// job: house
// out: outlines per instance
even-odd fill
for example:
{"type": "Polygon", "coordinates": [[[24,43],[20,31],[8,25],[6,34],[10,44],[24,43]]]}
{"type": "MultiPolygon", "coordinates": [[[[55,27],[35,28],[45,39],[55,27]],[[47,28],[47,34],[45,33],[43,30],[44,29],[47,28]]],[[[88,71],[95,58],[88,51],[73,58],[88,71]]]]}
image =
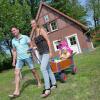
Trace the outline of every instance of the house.
{"type": "Polygon", "coordinates": [[[85,33],[89,32],[88,31],[88,28],[84,25],[70,17],[57,10],[50,6],[44,3],[41,3],[39,8],[38,11],[36,18],[36,21],[46,29],[48,35],[52,45],[53,56],[56,56],[58,53],[58,49],[57,47],[59,43],[59,40],[65,39],[68,43],[68,46],[69,44],[70,48],[72,48],[74,52],[81,53],[89,50],[93,48],[93,45],[91,41],[86,37],[85,33]]]}

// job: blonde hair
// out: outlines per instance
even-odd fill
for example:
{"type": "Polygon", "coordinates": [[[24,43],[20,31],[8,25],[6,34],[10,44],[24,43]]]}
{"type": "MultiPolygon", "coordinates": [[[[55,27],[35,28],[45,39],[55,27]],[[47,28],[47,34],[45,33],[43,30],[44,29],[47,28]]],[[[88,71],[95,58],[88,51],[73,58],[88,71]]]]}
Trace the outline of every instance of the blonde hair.
{"type": "Polygon", "coordinates": [[[37,23],[35,19],[32,19],[31,22],[34,21],[36,25],[36,28],[34,29],[32,28],[31,34],[31,38],[37,33],[37,29],[41,29],[42,28],[39,23],[37,23]]]}

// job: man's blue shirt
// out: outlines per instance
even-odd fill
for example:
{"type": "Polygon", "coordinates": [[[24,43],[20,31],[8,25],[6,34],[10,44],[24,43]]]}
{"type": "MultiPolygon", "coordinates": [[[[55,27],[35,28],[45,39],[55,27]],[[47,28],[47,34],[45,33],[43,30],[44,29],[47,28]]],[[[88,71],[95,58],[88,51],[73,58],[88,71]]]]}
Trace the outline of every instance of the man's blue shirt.
{"type": "Polygon", "coordinates": [[[31,54],[26,51],[30,48],[29,47],[28,43],[30,42],[30,38],[28,36],[24,35],[20,35],[20,36],[17,40],[16,36],[14,39],[13,37],[12,44],[13,48],[15,48],[17,53],[17,59],[25,59],[31,57],[31,54]]]}

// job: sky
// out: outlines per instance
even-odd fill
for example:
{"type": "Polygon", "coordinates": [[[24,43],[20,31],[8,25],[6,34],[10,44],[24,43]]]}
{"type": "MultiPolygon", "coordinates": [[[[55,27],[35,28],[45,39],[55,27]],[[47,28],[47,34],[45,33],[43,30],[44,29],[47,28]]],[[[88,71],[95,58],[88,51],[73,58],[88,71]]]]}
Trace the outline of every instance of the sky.
{"type": "MultiPolygon", "coordinates": [[[[93,27],[94,25],[94,23],[92,17],[92,11],[91,13],[89,10],[88,15],[86,18],[87,21],[90,22],[89,26],[93,27]]],[[[77,0],[79,1],[81,5],[85,7],[86,5],[87,0],[77,0]]]]}
{"type": "Polygon", "coordinates": [[[77,0],[84,6],[86,5],[86,1],[88,0],[77,0]]]}

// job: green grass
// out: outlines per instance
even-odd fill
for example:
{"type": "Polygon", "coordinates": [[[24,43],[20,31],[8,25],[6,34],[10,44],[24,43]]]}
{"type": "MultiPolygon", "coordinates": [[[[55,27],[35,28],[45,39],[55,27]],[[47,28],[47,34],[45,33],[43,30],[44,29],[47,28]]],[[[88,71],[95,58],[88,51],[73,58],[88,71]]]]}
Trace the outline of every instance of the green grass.
{"type": "MultiPolygon", "coordinates": [[[[75,62],[78,68],[78,73],[75,75],[68,74],[68,78],[66,83],[63,83],[57,82],[58,84],[58,88],[56,90],[52,91],[51,95],[48,97],[44,99],[47,100],[100,100],[100,48],[99,46],[96,50],[83,54],[82,54],[75,56],[75,62]]],[[[42,98],[40,96],[42,90],[42,86],[41,88],[37,88],[35,83],[32,77],[32,75],[30,71],[29,72],[27,68],[24,68],[22,71],[24,78],[21,82],[21,96],[15,99],[16,100],[42,100],[42,98]]],[[[10,70],[0,73],[0,100],[9,100],[8,95],[9,94],[13,92],[14,88],[14,70],[10,70]]]]}

